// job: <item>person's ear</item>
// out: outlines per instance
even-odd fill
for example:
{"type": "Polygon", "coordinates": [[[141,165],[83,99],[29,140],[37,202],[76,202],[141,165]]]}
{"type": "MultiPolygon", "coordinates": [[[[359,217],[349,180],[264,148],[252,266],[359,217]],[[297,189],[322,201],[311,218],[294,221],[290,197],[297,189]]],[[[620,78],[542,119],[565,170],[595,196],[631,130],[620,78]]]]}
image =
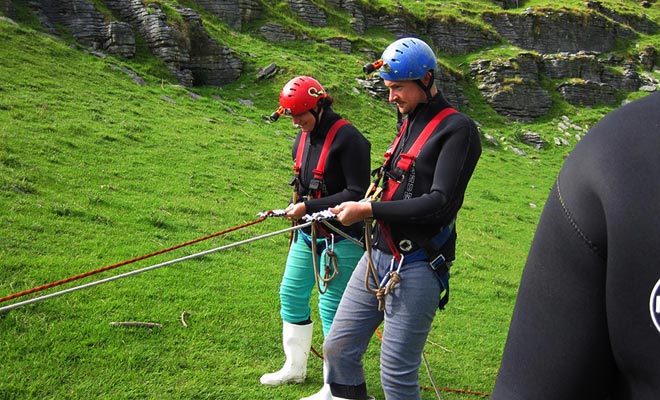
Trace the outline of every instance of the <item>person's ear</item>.
{"type": "Polygon", "coordinates": [[[432,71],[427,71],[424,76],[421,80],[424,85],[427,86],[428,86],[431,80],[432,78],[433,80],[433,75],[432,71]]]}

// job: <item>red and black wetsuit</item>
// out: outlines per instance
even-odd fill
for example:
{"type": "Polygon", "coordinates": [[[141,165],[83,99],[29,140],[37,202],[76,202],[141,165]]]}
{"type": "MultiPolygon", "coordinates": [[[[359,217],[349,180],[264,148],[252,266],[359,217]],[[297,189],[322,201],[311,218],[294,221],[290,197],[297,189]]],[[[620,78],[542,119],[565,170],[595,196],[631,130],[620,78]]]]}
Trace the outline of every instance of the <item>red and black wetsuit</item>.
{"type": "MultiPolygon", "coordinates": [[[[326,136],[334,123],[341,118],[328,106],[323,113],[321,119],[312,132],[308,135],[303,155],[298,188],[298,199],[305,202],[306,213],[310,214],[328,209],[346,201],[357,201],[363,198],[370,182],[370,142],[350,123],[339,128],[330,148],[327,157],[323,177],[325,193],[319,198],[305,199],[310,193],[310,183],[314,178],[314,172],[324,144],[326,136]]],[[[351,227],[346,227],[335,221],[331,221],[335,227],[354,236],[359,236],[361,232],[361,224],[356,224],[351,227]]],[[[297,151],[301,137],[302,130],[297,136],[292,148],[292,157],[295,161],[297,151]]]]}
{"type": "MultiPolygon", "coordinates": [[[[426,142],[414,163],[414,173],[409,173],[394,194],[391,201],[372,202],[372,207],[374,218],[388,223],[394,244],[398,244],[406,238],[414,244],[408,252],[413,252],[419,248],[420,242],[431,238],[454,220],[463,203],[466,188],[481,153],[481,147],[478,130],[473,121],[464,114],[456,113],[445,118],[426,142]],[[414,184],[409,184],[414,174],[414,184]]],[[[439,91],[429,103],[423,103],[414,112],[407,116],[408,120],[407,129],[388,165],[386,174],[395,166],[401,152],[408,152],[415,140],[433,117],[450,106],[439,91]]],[[[440,251],[448,261],[454,260],[455,254],[456,233],[455,229],[440,251]]],[[[375,232],[376,247],[388,253],[392,252],[380,232],[375,232]]]]}

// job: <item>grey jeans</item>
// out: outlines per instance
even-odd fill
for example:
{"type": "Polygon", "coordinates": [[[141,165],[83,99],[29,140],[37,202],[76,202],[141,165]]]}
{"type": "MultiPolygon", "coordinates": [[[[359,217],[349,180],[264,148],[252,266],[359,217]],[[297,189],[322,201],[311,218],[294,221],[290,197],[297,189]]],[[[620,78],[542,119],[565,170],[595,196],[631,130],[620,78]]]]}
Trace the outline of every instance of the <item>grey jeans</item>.
{"type": "MultiPolygon", "coordinates": [[[[384,311],[378,311],[378,300],[375,295],[367,290],[364,283],[367,264],[367,256],[365,252],[355,269],[342,298],[329,333],[325,340],[323,348],[324,357],[327,368],[327,383],[346,385],[359,385],[365,382],[362,357],[373,334],[382,321],[384,321],[380,358],[382,386],[387,400],[409,400],[420,399],[419,374],[422,352],[438,307],[441,285],[435,273],[426,261],[408,263],[404,262],[399,272],[401,280],[392,293],[386,296],[384,311]]],[[[373,249],[372,256],[381,279],[389,269],[392,255],[373,249]]],[[[370,280],[370,287],[374,286],[373,280],[370,280]]]]}

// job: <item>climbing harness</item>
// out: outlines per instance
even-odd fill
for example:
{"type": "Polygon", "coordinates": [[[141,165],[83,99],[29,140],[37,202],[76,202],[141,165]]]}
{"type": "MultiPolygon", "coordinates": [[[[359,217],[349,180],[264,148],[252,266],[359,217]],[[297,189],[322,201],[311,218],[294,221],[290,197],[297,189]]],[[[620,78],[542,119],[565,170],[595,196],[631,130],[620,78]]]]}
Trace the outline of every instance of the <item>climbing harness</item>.
{"type": "MultiPolygon", "coordinates": [[[[396,166],[385,172],[392,161],[395,152],[408,126],[408,119],[405,120],[393,142],[384,155],[385,159],[381,167],[371,173],[376,177],[366,192],[364,201],[376,201],[380,196],[380,201],[390,201],[404,179],[414,165],[416,159],[424,145],[439,124],[448,116],[458,112],[454,108],[448,107],[437,113],[425,127],[410,148],[407,153],[401,152],[396,166]],[[380,183],[385,175],[387,178],[384,189],[380,188],[380,183]]],[[[383,310],[385,296],[389,294],[400,281],[400,270],[407,258],[399,250],[408,251],[413,249],[413,243],[408,239],[402,240],[398,247],[394,242],[388,225],[381,221],[377,221],[378,226],[393,256],[389,268],[383,277],[379,277],[372,259],[371,248],[372,243],[367,243],[368,266],[366,270],[365,283],[366,289],[377,296],[379,304],[379,310],[383,310]],[[373,286],[369,282],[373,280],[373,286]]],[[[421,249],[408,255],[408,262],[418,261],[434,256],[429,260],[432,269],[436,270],[446,263],[442,255],[431,254],[425,249],[421,249]]],[[[439,236],[441,240],[435,247],[439,249],[449,237],[453,224],[453,220],[435,239],[439,236]]],[[[365,220],[365,241],[371,241],[374,223],[373,219],[365,220]]],[[[448,296],[447,290],[444,297],[448,296]]]]}
{"type": "MultiPolygon", "coordinates": [[[[387,186],[384,191],[381,197],[381,201],[389,201],[397,190],[399,186],[414,163],[422,148],[437,126],[448,116],[458,112],[454,109],[448,107],[439,112],[424,128],[407,153],[401,153],[396,166],[388,174],[387,186]]],[[[382,174],[385,168],[390,162],[395,151],[408,126],[408,119],[406,119],[401,128],[393,143],[388,149],[385,154],[385,161],[379,172],[382,174]]]]}
{"type": "MultiPolygon", "coordinates": [[[[374,218],[365,221],[365,244],[367,256],[367,267],[365,273],[365,289],[377,296],[379,312],[385,309],[385,297],[392,292],[401,279],[400,272],[404,262],[412,262],[424,260],[428,260],[430,268],[436,272],[444,293],[439,302],[439,308],[443,308],[447,303],[449,294],[448,275],[448,266],[443,255],[438,252],[449,238],[453,230],[455,221],[453,220],[430,240],[418,243],[419,249],[403,255],[399,249],[405,252],[413,250],[413,241],[406,239],[402,240],[398,246],[394,243],[388,225],[381,221],[377,221],[379,229],[391,252],[392,256],[389,268],[383,277],[380,278],[372,256],[374,218]]],[[[436,114],[433,118],[424,128],[406,154],[401,151],[396,166],[385,172],[392,160],[393,155],[397,148],[408,127],[408,118],[403,123],[398,134],[391,145],[384,154],[385,159],[381,167],[371,172],[375,178],[368,189],[362,201],[390,201],[405,178],[409,174],[408,182],[409,186],[414,182],[414,163],[422,148],[437,126],[448,116],[457,112],[454,108],[447,108],[436,114]],[[385,175],[387,179],[383,188],[379,185],[385,175]]],[[[433,378],[426,355],[422,351],[422,358],[437,397],[442,400],[440,389],[433,378]]],[[[404,198],[410,198],[413,188],[408,187],[404,193],[404,198]]],[[[383,336],[377,331],[381,340],[383,336]]]]}
{"type": "MultiPolygon", "coordinates": [[[[339,118],[331,127],[326,136],[316,167],[313,171],[314,177],[310,182],[306,199],[319,198],[326,194],[326,190],[323,178],[325,167],[326,159],[333,141],[339,129],[349,122],[339,118]]],[[[294,187],[294,192],[297,193],[300,182],[300,174],[302,166],[302,161],[307,145],[308,131],[302,131],[296,152],[296,156],[293,168],[295,175],[291,182],[294,187]]]]}
{"type": "MultiPolygon", "coordinates": [[[[329,282],[339,273],[337,257],[334,251],[335,235],[330,233],[319,224],[313,223],[311,227],[311,238],[301,235],[306,243],[310,246],[313,255],[312,260],[316,285],[320,294],[324,294],[327,290],[329,282]],[[315,255],[321,255],[325,250],[324,264],[322,277],[315,255]],[[319,234],[324,238],[325,244],[320,250],[317,241],[319,234]]],[[[325,164],[331,146],[340,128],[349,123],[343,119],[339,119],[333,123],[326,136],[316,166],[313,170],[313,178],[309,181],[308,193],[305,199],[317,199],[327,195],[324,179],[325,164]]],[[[295,162],[293,167],[295,175],[291,182],[294,187],[294,198],[297,197],[301,180],[301,172],[305,149],[309,148],[307,131],[302,131],[296,152],[295,162]]],[[[324,221],[335,216],[334,215],[316,215],[310,218],[316,218],[324,221]]],[[[324,225],[330,227],[335,232],[339,230],[327,223],[324,225]]],[[[346,238],[351,235],[341,235],[346,238]]]]}
{"type": "MultiPolygon", "coordinates": [[[[313,178],[309,181],[308,193],[303,200],[317,199],[328,194],[324,182],[324,175],[327,157],[333,142],[340,128],[348,124],[348,121],[341,118],[335,121],[327,133],[317,162],[316,168],[313,169],[313,178]]],[[[311,144],[308,144],[308,138],[309,132],[302,130],[296,151],[296,155],[293,167],[294,175],[290,183],[293,187],[293,195],[292,199],[294,204],[298,202],[299,196],[299,188],[301,184],[301,171],[306,148],[308,153],[311,144]]],[[[314,228],[318,230],[323,237],[330,237],[330,234],[321,226],[315,225],[314,228]]],[[[293,232],[290,237],[289,246],[294,241],[293,232]]],[[[311,247],[311,242],[306,241],[311,247]]],[[[292,224],[297,223],[293,220],[292,224]]],[[[333,226],[331,229],[336,230],[333,226]]]]}

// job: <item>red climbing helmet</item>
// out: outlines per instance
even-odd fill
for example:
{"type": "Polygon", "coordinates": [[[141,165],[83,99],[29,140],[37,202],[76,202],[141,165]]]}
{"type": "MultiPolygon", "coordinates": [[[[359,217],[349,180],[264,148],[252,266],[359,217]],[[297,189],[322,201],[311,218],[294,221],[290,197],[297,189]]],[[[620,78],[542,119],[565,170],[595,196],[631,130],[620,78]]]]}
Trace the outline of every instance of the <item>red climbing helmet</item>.
{"type": "Polygon", "coordinates": [[[277,111],[271,115],[271,120],[276,120],[281,114],[292,115],[298,115],[313,109],[318,103],[319,99],[328,97],[325,90],[317,80],[308,76],[298,76],[286,83],[281,92],[279,98],[279,102],[280,106],[277,111]]]}

